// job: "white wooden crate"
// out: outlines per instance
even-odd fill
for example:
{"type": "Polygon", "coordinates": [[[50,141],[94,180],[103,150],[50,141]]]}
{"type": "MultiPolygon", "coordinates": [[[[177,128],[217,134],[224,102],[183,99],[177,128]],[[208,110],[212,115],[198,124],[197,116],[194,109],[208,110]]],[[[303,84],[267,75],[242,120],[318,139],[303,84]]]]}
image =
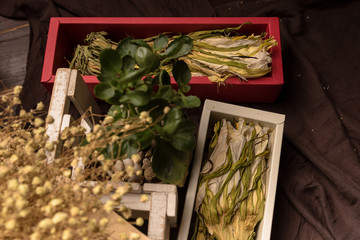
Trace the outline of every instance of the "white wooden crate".
{"type": "MultiPolygon", "coordinates": [[[[155,184],[147,183],[143,185],[133,183],[131,192],[123,196],[121,203],[132,210],[132,217],[140,216],[149,220],[147,236],[140,232],[141,239],[164,240],[168,240],[170,236],[170,227],[177,227],[177,221],[178,199],[177,186],[168,184],[155,184]],[[147,194],[150,200],[144,203],[140,202],[140,195],[147,194]]],[[[76,109],[81,115],[91,107],[92,113],[101,113],[99,107],[92,94],[89,90],[78,71],[65,68],[59,68],[56,73],[48,114],[54,118],[54,122],[47,125],[47,134],[49,137],[49,142],[59,141],[59,137],[62,130],[69,126],[73,118],[70,113],[70,102],[74,105],[76,109]]],[[[112,233],[111,238],[115,239],[118,234],[124,232],[139,231],[129,224],[126,226],[112,227],[112,233]]],[[[47,153],[47,162],[51,164],[60,150],[60,145],[53,151],[47,153]]],[[[81,123],[89,132],[93,126],[91,119],[82,119],[81,123]]],[[[112,196],[103,195],[102,200],[104,202],[112,196]]]]}

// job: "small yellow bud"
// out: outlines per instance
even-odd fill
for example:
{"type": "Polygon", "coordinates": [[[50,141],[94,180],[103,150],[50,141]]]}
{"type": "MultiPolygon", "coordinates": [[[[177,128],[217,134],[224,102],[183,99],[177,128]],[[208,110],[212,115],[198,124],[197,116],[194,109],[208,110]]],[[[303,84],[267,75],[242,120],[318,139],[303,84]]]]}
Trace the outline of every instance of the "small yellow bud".
{"type": "Polygon", "coordinates": [[[71,217],[72,216],[76,216],[80,213],[80,209],[79,208],[75,206],[76,207],[72,207],[70,210],[71,217]]]}
{"type": "Polygon", "coordinates": [[[125,130],[128,130],[130,128],[130,124],[126,124],[124,127],[125,130]]]}
{"type": "Polygon", "coordinates": [[[42,220],[41,220],[38,225],[38,227],[42,229],[46,229],[50,228],[53,224],[52,220],[50,218],[46,218],[42,220]]]}
{"type": "Polygon", "coordinates": [[[17,155],[13,154],[12,154],[9,160],[10,160],[11,163],[14,163],[18,161],[19,159],[19,157],[17,155]]]}
{"type": "Polygon", "coordinates": [[[70,229],[65,229],[62,234],[62,240],[67,240],[71,239],[73,235],[70,229]]]}
{"type": "Polygon", "coordinates": [[[141,176],[143,172],[142,170],[137,170],[136,173],[137,176],[141,176]]]}
{"type": "Polygon", "coordinates": [[[52,124],[54,122],[54,118],[52,116],[48,115],[46,119],[46,123],[48,124],[52,124]]]}
{"type": "Polygon", "coordinates": [[[11,230],[15,229],[16,225],[16,220],[14,219],[10,219],[12,220],[8,220],[5,224],[5,227],[7,230],[11,230]]]}
{"type": "Polygon", "coordinates": [[[41,240],[41,237],[39,232],[35,232],[30,235],[30,240],[41,240]]]}
{"type": "Polygon", "coordinates": [[[34,122],[34,126],[36,127],[40,127],[44,124],[44,120],[40,118],[35,118],[34,122]]]}
{"type": "Polygon", "coordinates": [[[144,120],[149,117],[149,112],[148,111],[144,111],[142,112],[141,112],[139,117],[140,119],[144,119],[144,120]]]}
{"type": "Polygon", "coordinates": [[[14,104],[19,105],[21,104],[21,99],[20,101],[19,97],[14,97],[13,100],[14,104]]]}
{"type": "Polygon", "coordinates": [[[41,179],[39,177],[35,176],[32,181],[32,185],[36,186],[40,184],[41,183],[41,179]]]}
{"type": "Polygon", "coordinates": [[[44,187],[38,187],[35,189],[35,193],[38,195],[42,195],[46,193],[46,188],[44,187]]]}
{"type": "Polygon", "coordinates": [[[48,205],[46,205],[40,208],[41,212],[43,212],[45,216],[50,216],[51,212],[52,214],[52,208],[53,210],[52,206],[48,205]]]}
{"type": "Polygon", "coordinates": [[[54,144],[51,142],[46,142],[45,146],[45,150],[49,151],[53,151],[54,149],[54,144]]]}
{"type": "Polygon", "coordinates": [[[114,202],[110,200],[108,201],[104,204],[104,207],[103,207],[106,212],[109,213],[113,211],[114,206],[114,202]]]}
{"type": "Polygon", "coordinates": [[[56,199],[52,199],[49,203],[49,205],[54,206],[52,207],[56,207],[62,204],[63,202],[63,200],[59,198],[54,198],[56,199]]]}
{"type": "Polygon", "coordinates": [[[29,203],[29,202],[21,198],[17,200],[16,199],[15,206],[18,211],[20,211],[26,207],[29,203]]]}
{"type": "Polygon", "coordinates": [[[101,186],[100,185],[96,185],[92,190],[93,194],[97,195],[98,194],[99,194],[101,190],[101,186]]]}
{"type": "Polygon", "coordinates": [[[147,116],[146,121],[148,124],[152,124],[153,122],[153,121],[152,117],[148,117],[147,116]]]}
{"type": "Polygon", "coordinates": [[[170,107],[166,106],[165,108],[164,106],[163,113],[166,114],[171,110],[170,107]]]}
{"type": "Polygon", "coordinates": [[[106,116],[103,122],[103,124],[110,124],[114,122],[114,117],[110,116],[106,116]]]}
{"type": "Polygon", "coordinates": [[[142,202],[146,202],[150,199],[149,198],[147,194],[142,194],[140,197],[140,201],[142,202]]]}
{"type": "Polygon", "coordinates": [[[76,218],[72,217],[70,217],[68,221],[68,224],[74,226],[72,225],[76,225],[78,222],[78,220],[76,218]]]}
{"type": "Polygon", "coordinates": [[[25,210],[21,210],[19,213],[19,216],[23,218],[27,218],[25,217],[29,216],[30,212],[31,213],[30,209],[23,209],[25,210]]]}
{"type": "Polygon", "coordinates": [[[40,111],[44,109],[45,107],[45,105],[41,102],[39,102],[36,107],[36,110],[40,111]]]}
{"type": "Polygon", "coordinates": [[[23,118],[26,117],[27,113],[24,109],[21,109],[19,113],[19,116],[23,118]]]}
{"type": "Polygon", "coordinates": [[[9,173],[10,170],[9,169],[7,166],[0,166],[0,177],[4,177],[5,175],[9,173]]]}
{"type": "Polygon", "coordinates": [[[55,224],[57,224],[65,220],[68,216],[65,212],[58,212],[53,216],[52,221],[55,224]]]}
{"type": "Polygon", "coordinates": [[[29,186],[26,184],[21,184],[18,186],[18,190],[19,192],[22,196],[26,196],[29,192],[29,186]]]}
{"type": "Polygon", "coordinates": [[[51,191],[53,188],[52,183],[49,181],[45,181],[44,186],[45,189],[49,191],[51,191]]]}
{"type": "Polygon", "coordinates": [[[140,235],[137,233],[131,232],[130,235],[130,239],[128,240],[139,240],[140,239],[140,235]]]}
{"type": "Polygon", "coordinates": [[[25,175],[30,173],[34,171],[34,167],[30,165],[29,165],[22,167],[19,171],[20,173],[25,174],[25,175]]]}
{"type": "Polygon", "coordinates": [[[106,218],[102,218],[101,220],[100,218],[99,225],[102,227],[106,227],[109,221],[110,220],[106,218]]]}
{"type": "Polygon", "coordinates": [[[22,86],[17,85],[17,86],[14,87],[13,94],[18,97],[20,94],[22,90],[22,86]]]}
{"type": "Polygon", "coordinates": [[[70,169],[68,169],[64,171],[63,174],[65,177],[70,177],[72,172],[70,169]]]}
{"type": "Polygon", "coordinates": [[[131,157],[132,160],[135,164],[139,162],[141,159],[139,155],[140,154],[133,154],[131,157]]]}
{"type": "Polygon", "coordinates": [[[141,227],[141,225],[142,227],[144,223],[144,219],[140,217],[139,216],[136,220],[136,225],[141,227]]]}
{"type": "Polygon", "coordinates": [[[4,103],[8,101],[8,97],[4,95],[3,97],[2,95],[1,101],[4,102],[4,103]]]}
{"type": "Polygon", "coordinates": [[[9,181],[8,179],[7,185],[9,190],[16,191],[18,187],[18,183],[17,179],[10,179],[9,181]]]}

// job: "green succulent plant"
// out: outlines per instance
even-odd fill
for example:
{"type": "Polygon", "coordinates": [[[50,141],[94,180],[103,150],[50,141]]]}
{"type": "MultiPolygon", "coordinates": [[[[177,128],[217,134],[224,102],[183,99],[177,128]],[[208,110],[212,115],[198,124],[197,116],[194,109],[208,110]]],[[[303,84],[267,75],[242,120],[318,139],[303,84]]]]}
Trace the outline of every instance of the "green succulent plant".
{"type": "Polygon", "coordinates": [[[196,126],[186,115],[184,109],[198,107],[201,102],[196,96],[186,95],[190,88],[189,84],[191,77],[191,73],[186,63],[178,58],[190,53],[193,46],[192,39],[186,36],[181,36],[171,41],[164,35],[158,35],[151,47],[145,41],[128,37],[120,41],[116,49],[107,48],[100,53],[101,73],[97,76],[100,83],[95,86],[94,91],[96,96],[112,105],[108,114],[114,117],[113,127],[120,127],[114,123],[122,119],[136,117],[143,119],[147,126],[144,131],[137,131],[122,140],[103,149],[102,152],[107,159],[116,156],[131,156],[155,142],[155,148],[152,159],[152,168],[157,177],[164,182],[183,186],[186,179],[196,141],[195,134],[196,126]],[[178,85],[173,87],[171,83],[171,75],[178,85]]]}

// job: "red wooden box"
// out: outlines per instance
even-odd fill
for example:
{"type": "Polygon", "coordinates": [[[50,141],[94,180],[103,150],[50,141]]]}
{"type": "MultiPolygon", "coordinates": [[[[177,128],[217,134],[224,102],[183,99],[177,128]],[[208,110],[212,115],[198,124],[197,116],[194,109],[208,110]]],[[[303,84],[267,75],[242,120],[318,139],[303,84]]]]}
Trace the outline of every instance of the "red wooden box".
{"type": "MultiPolygon", "coordinates": [[[[236,78],[228,79],[226,86],[218,86],[218,84],[210,82],[207,77],[193,77],[190,83],[191,89],[190,94],[198,96],[201,100],[210,99],[233,103],[248,102],[271,102],[275,101],[283,86],[283,77],[281,47],[279,25],[279,19],[275,17],[232,18],[202,17],[180,18],[158,17],[140,18],[136,17],[84,18],[77,17],[73,18],[51,18],[50,22],[42,75],[41,81],[51,92],[54,81],[57,68],[69,66],[65,58],[71,60],[74,49],[79,44],[84,44],[83,41],[88,33],[98,31],[107,31],[112,40],[119,41],[127,36],[131,36],[135,38],[144,38],[166,32],[183,33],[187,33],[199,30],[203,30],[218,29],[228,27],[235,27],[245,22],[253,23],[245,25],[239,30],[243,34],[249,35],[253,33],[258,34],[266,32],[277,40],[278,46],[271,48],[272,60],[272,72],[265,76],[254,79],[250,79],[246,82],[240,80],[236,78]]],[[[84,79],[91,92],[98,81],[96,76],[83,76],[84,79]]]]}

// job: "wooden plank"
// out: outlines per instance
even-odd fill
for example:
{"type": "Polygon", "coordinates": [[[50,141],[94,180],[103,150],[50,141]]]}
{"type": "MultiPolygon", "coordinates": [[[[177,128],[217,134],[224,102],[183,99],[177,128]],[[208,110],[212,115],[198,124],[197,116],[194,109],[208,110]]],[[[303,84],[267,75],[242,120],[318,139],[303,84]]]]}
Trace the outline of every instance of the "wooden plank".
{"type": "MultiPolygon", "coordinates": [[[[82,115],[91,107],[92,113],[99,114],[101,114],[101,111],[91,92],[82,78],[80,73],[76,70],[71,70],[70,77],[68,92],[67,94],[74,105],[78,112],[82,115]]],[[[91,127],[91,129],[93,124],[91,119],[87,118],[85,120],[90,127],[91,127]]],[[[99,120],[99,118],[95,118],[95,122],[99,120]]]]}
{"type": "Polygon", "coordinates": [[[167,210],[166,211],[167,201],[167,193],[156,192],[152,192],[154,193],[151,193],[151,202],[149,219],[148,230],[148,237],[153,240],[165,240],[169,238],[170,226],[167,220],[166,214],[167,210]]]}
{"type": "MultiPolygon", "coordinates": [[[[63,115],[69,111],[70,102],[67,96],[70,74],[70,69],[61,68],[57,70],[49,108],[48,115],[53,117],[54,122],[50,124],[47,124],[46,129],[46,133],[49,137],[48,142],[53,142],[58,141],[61,132],[61,128],[63,119],[63,115]]],[[[54,160],[56,152],[56,148],[52,151],[47,151],[47,162],[50,163],[54,160]]]]}

